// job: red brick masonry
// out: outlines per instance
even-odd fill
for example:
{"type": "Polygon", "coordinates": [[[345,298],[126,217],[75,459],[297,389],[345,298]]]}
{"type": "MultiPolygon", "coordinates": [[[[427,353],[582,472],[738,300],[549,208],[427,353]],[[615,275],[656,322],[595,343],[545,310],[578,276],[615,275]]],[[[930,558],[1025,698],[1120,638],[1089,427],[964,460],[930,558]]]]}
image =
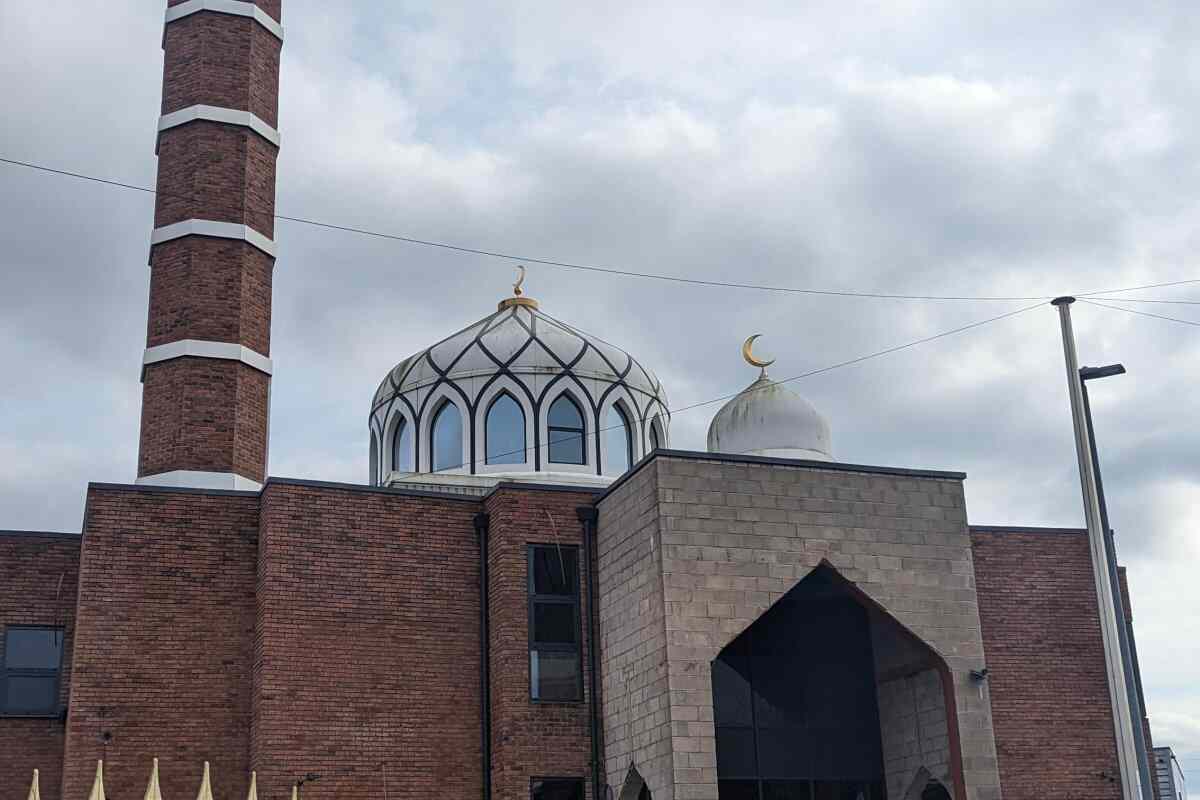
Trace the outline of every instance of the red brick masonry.
{"type": "Polygon", "coordinates": [[[1117,775],[1117,758],[1098,611],[1086,530],[1018,529],[971,527],[975,575],[989,676],[988,681],[1004,800],[1120,800],[1120,785],[1100,777],[1117,775]]]}
{"type": "MultiPolygon", "coordinates": [[[[145,476],[180,470],[232,472],[259,482],[265,480],[269,378],[234,362],[187,357],[145,367],[138,474],[145,476]]],[[[245,241],[189,236],[152,247],[147,346],[152,347],[187,339],[239,344],[265,356],[270,356],[271,291],[274,259],[245,241]]],[[[161,132],[157,148],[159,159],[155,217],[155,228],[191,219],[246,225],[269,238],[273,237],[277,147],[247,127],[196,120],[161,132]]],[[[168,24],[164,33],[163,114],[200,104],[252,112],[269,125],[277,126],[280,40],[251,18],[203,10],[168,24]]],[[[265,0],[258,4],[274,18],[280,17],[280,0],[265,0]]]]}
{"type": "MultiPolygon", "coordinates": [[[[4,656],[4,626],[12,625],[62,626],[65,632],[63,645],[64,659],[60,687],[60,701],[65,709],[69,693],[80,548],[80,536],[73,534],[0,531],[0,663],[4,656]]],[[[0,718],[0,787],[5,795],[24,796],[35,768],[40,769],[41,796],[45,800],[59,800],[65,728],[60,718],[0,718]]]]}

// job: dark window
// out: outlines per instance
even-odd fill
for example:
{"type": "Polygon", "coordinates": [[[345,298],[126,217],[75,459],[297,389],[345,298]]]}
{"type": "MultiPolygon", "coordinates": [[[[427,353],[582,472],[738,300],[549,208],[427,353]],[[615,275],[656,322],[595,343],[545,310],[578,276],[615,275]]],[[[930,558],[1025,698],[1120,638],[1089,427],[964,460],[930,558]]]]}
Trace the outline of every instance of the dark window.
{"type": "Polygon", "coordinates": [[[585,431],[583,417],[577,404],[566,394],[562,394],[551,405],[548,414],[548,433],[549,461],[554,463],[585,464],[585,431]]]}
{"type": "MultiPolygon", "coordinates": [[[[412,428],[404,418],[399,418],[392,441],[392,471],[401,472],[413,472],[414,453],[412,428]]],[[[456,456],[456,460],[461,460],[461,452],[456,456]]]]}
{"type": "Polygon", "coordinates": [[[607,462],[604,467],[607,474],[619,475],[628,470],[632,463],[632,440],[627,416],[622,408],[615,404],[609,408],[605,423],[604,437],[607,462]]]}
{"type": "Polygon", "coordinates": [[[456,405],[449,401],[444,401],[434,418],[431,437],[432,467],[434,472],[463,467],[463,432],[461,415],[456,405]]]}
{"type": "Polygon", "coordinates": [[[531,783],[531,800],[584,800],[584,782],[582,778],[535,778],[531,783]]]}
{"type": "Polygon", "coordinates": [[[526,442],[525,415],[521,407],[511,395],[502,392],[490,405],[486,418],[486,464],[523,464],[526,460],[525,448],[526,442]]]}
{"type": "Polygon", "coordinates": [[[578,550],[575,546],[529,545],[529,621],[531,697],[536,700],[557,701],[573,701],[582,699],[582,680],[580,654],[580,615],[578,565],[578,550]]]}
{"type": "Polygon", "coordinates": [[[723,650],[711,666],[719,798],[723,800],[882,800],[883,766],[869,620],[863,607],[833,584],[831,577],[818,570],[795,587],[723,650]]]}
{"type": "Polygon", "coordinates": [[[59,712],[59,675],[62,658],[63,632],[61,628],[43,627],[8,627],[5,632],[4,645],[3,671],[0,677],[3,682],[0,712],[10,715],[53,715],[59,712]]]}

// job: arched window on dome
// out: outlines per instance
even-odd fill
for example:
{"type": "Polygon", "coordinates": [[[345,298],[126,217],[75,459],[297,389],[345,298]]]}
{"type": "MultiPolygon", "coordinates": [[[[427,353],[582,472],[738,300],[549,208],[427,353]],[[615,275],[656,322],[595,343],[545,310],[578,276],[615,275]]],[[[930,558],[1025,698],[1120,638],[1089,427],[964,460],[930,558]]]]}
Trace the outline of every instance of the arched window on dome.
{"type": "Polygon", "coordinates": [[[458,408],[453,402],[445,400],[435,414],[431,428],[430,449],[432,460],[432,471],[436,472],[463,467],[463,431],[461,414],[458,408]]]}
{"type": "Polygon", "coordinates": [[[526,460],[525,446],[526,442],[525,415],[519,403],[508,392],[503,392],[493,400],[486,414],[485,429],[486,452],[485,463],[489,465],[500,464],[524,464],[526,460]]]}
{"type": "Polygon", "coordinates": [[[628,417],[620,403],[614,403],[609,409],[605,419],[604,430],[605,443],[604,451],[606,459],[604,470],[606,474],[619,475],[630,469],[633,459],[633,452],[631,430],[628,417]]]}
{"type": "Polygon", "coordinates": [[[398,421],[393,435],[391,457],[391,470],[397,472],[415,472],[414,460],[413,429],[402,416],[398,421]]]}
{"type": "Polygon", "coordinates": [[[661,430],[660,417],[656,415],[651,422],[649,431],[650,449],[653,450],[661,448],[663,443],[663,438],[661,430]]]}
{"type": "Polygon", "coordinates": [[[369,465],[369,481],[371,486],[378,485],[379,481],[379,466],[378,462],[379,452],[378,439],[374,430],[370,430],[369,465]]]}
{"type": "Polygon", "coordinates": [[[548,460],[553,463],[575,464],[580,465],[585,464],[585,430],[583,416],[577,404],[568,394],[564,393],[553,402],[548,413],[548,460]]]}

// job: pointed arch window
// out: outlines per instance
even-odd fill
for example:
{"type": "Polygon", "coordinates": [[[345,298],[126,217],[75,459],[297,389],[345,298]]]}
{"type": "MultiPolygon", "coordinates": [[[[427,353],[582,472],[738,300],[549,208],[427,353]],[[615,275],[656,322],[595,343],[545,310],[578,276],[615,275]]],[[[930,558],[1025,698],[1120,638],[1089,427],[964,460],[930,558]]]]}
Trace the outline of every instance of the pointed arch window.
{"type": "Polygon", "coordinates": [[[373,429],[370,433],[369,460],[369,481],[371,486],[378,485],[379,481],[379,466],[378,462],[379,452],[378,439],[373,429]]]}
{"type": "Polygon", "coordinates": [[[585,432],[583,416],[578,406],[570,396],[564,393],[553,402],[548,413],[548,425],[549,461],[553,463],[578,464],[585,464],[585,432]]]}
{"type": "Polygon", "coordinates": [[[443,402],[435,415],[431,428],[431,443],[432,468],[434,472],[459,468],[463,466],[463,432],[461,415],[456,405],[448,400],[443,402]]]}
{"type": "Polygon", "coordinates": [[[527,461],[525,452],[526,440],[525,416],[521,405],[509,394],[505,392],[499,395],[492,402],[487,412],[485,426],[486,454],[485,459],[487,465],[502,464],[523,464],[527,461]]]}
{"type": "Polygon", "coordinates": [[[662,445],[662,438],[660,430],[660,418],[656,415],[651,422],[649,433],[650,445],[651,450],[659,449],[662,445]]]}
{"type": "Polygon", "coordinates": [[[606,474],[619,475],[630,469],[633,459],[633,454],[631,430],[628,417],[619,403],[614,403],[609,409],[605,419],[604,431],[605,443],[605,454],[607,462],[604,466],[606,474]]]}
{"type": "Polygon", "coordinates": [[[413,429],[402,416],[398,421],[392,438],[391,471],[402,472],[415,472],[414,460],[413,429]]]}

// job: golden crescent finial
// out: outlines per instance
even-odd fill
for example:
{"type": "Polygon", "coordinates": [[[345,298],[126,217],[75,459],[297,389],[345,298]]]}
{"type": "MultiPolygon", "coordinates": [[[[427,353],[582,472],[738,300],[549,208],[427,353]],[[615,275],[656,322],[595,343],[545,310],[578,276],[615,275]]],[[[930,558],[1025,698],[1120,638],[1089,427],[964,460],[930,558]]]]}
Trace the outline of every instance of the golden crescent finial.
{"type": "Polygon", "coordinates": [[[761,369],[765,372],[766,367],[776,362],[774,359],[764,361],[755,357],[752,350],[754,342],[763,334],[754,334],[746,339],[742,347],[742,354],[745,360],[751,365],[761,369]]]}
{"type": "Polygon", "coordinates": [[[526,276],[526,268],[522,265],[518,265],[519,275],[518,281],[513,286],[514,295],[518,297],[522,295],[522,288],[521,288],[526,276]]]}

